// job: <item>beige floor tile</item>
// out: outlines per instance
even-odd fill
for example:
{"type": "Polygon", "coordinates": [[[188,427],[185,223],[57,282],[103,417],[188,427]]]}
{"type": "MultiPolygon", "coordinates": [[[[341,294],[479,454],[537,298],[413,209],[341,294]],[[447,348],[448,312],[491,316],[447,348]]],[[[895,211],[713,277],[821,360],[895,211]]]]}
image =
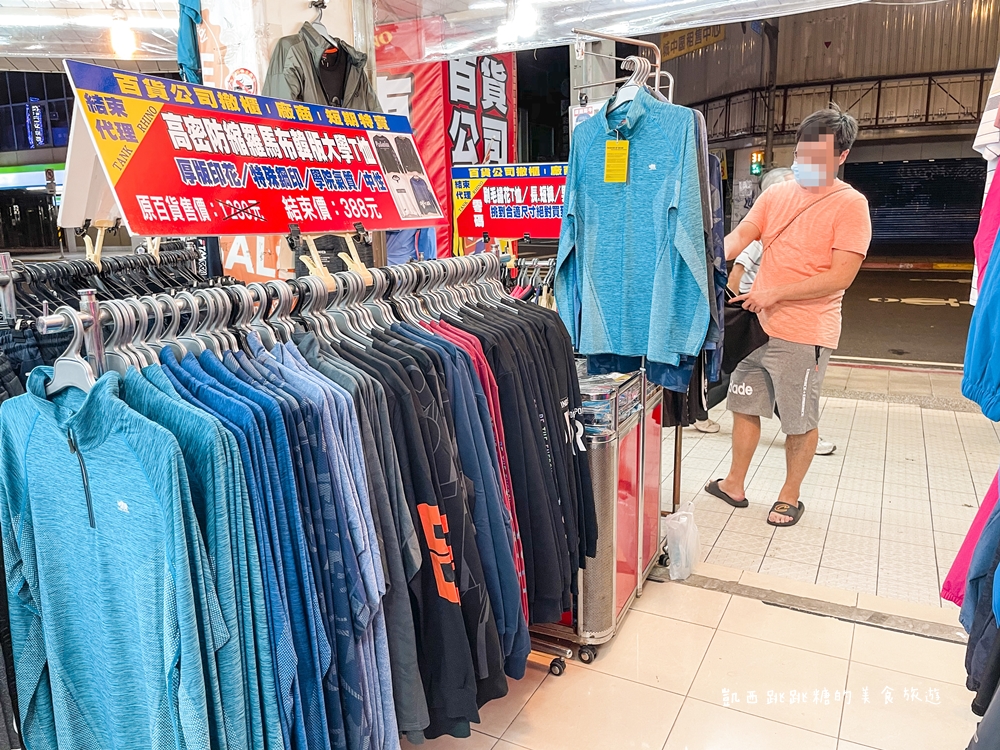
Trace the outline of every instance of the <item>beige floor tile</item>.
{"type": "Polygon", "coordinates": [[[846,571],[820,566],[815,583],[822,585],[862,593],[875,594],[877,587],[877,576],[858,572],[846,571]]]}
{"type": "Polygon", "coordinates": [[[858,597],[857,593],[781,578],[777,576],[745,571],[741,577],[740,582],[747,585],[774,591],[841,604],[848,606],[855,606],[858,597]]]}
{"type": "Polygon", "coordinates": [[[803,543],[796,540],[787,540],[781,535],[776,535],[767,548],[766,556],[768,557],[797,562],[817,566],[823,553],[823,546],[803,543]]]}
{"type": "Polygon", "coordinates": [[[502,699],[489,702],[480,711],[481,724],[475,728],[482,733],[497,738],[501,737],[536,690],[548,676],[548,669],[551,658],[533,653],[529,657],[526,673],[522,680],[508,680],[509,694],[502,699]]]}
{"type": "Polygon", "coordinates": [[[702,576],[719,580],[735,582],[739,580],[742,573],[742,569],[730,567],[723,565],[710,563],[702,561],[695,566],[695,573],[702,576]]]}
{"type": "Polygon", "coordinates": [[[848,682],[851,698],[850,705],[845,705],[840,732],[841,739],[885,750],[913,750],[917,748],[960,748],[967,745],[976,727],[977,718],[969,708],[973,695],[963,687],[871,666],[852,662],[848,682]],[[892,703],[885,704],[885,688],[891,688],[892,703]],[[906,700],[906,691],[914,691],[919,700],[906,700]],[[927,698],[934,699],[936,690],[939,705],[931,705],[927,698]],[[869,704],[864,703],[864,691],[867,687],[869,704]]]}
{"type": "Polygon", "coordinates": [[[759,569],[759,573],[773,575],[807,583],[815,583],[818,565],[780,559],[773,557],[765,556],[759,569]]]}
{"type": "Polygon", "coordinates": [[[663,750],[728,750],[736,748],[741,750],[835,750],[837,741],[832,737],[826,736],[702,701],[688,698],[684,704],[663,750]]]}
{"type": "MultiPolygon", "coordinates": [[[[879,748],[875,748],[867,745],[862,745],[844,740],[840,739],[836,750],[879,750],[879,748]]],[[[498,745],[496,750],[500,750],[500,745],[498,745]]]]}
{"type": "Polygon", "coordinates": [[[689,690],[715,632],[714,628],[684,622],[639,611],[629,613],[618,635],[610,642],[600,647],[598,657],[590,668],[607,674],[683,695],[689,690]]]}
{"type": "Polygon", "coordinates": [[[792,647],[845,659],[850,658],[853,624],[832,618],[823,617],[766,604],[757,600],[734,596],[719,626],[720,630],[772,642],[779,641],[792,647]]]}
{"type": "Polygon", "coordinates": [[[706,557],[706,561],[710,563],[754,571],[758,571],[764,555],[756,555],[752,553],[732,550],[719,547],[715,547],[706,557]]]}
{"type": "Polygon", "coordinates": [[[946,610],[939,607],[929,606],[877,596],[864,594],[858,596],[858,608],[938,623],[953,626],[960,631],[962,630],[957,617],[957,610],[946,610]]]}
{"type": "Polygon", "coordinates": [[[558,678],[548,680],[537,690],[501,739],[530,750],[616,750],[620,748],[653,749],[662,747],[684,700],[682,696],[601,673],[588,667],[569,664],[565,673],[558,678]]]}
{"type": "Polygon", "coordinates": [[[963,645],[858,624],[855,630],[853,648],[851,652],[852,661],[910,674],[929,679],[963,685],[967,682],[964,662],[966,649],[963,645]]]}
{"type": "MultiPolygon", "coordinates": [[[[643,586],[642,596],[636,599],[632,608],[638,611],[704,626],[715,628],[721,620],[731,598],[729,594],[671,582],[662,583],[648,582],[643,586]]],[[[700,563],[696,569],[697,574],[708,576],[704,569],[713,567],[705,563],[700,563]]]]}
{"type": "Polygon", "coordinates": [[[420,745],[413,745],[403,738],[400,743],[403,750],[412,750],[416,748],[421,748],[425,750],[491,750],[496,747],[497,739],[474,730],[469,738],[460,739],[447,736],[427,741],[420,745]]]}
{"type": "Polygon", "coordinates": [[[842,690],[846,684],[848,661],[727,632],[718,631],[688,695],[722,706],[727,698],[732,701],[738,699],[740,710],[765,718],[775,720],[822,734],[837,736],[842,707],[830,698],[829,705],[813,702],[810,697],[816,690],[827,690],[831,697],[835,690],[842,690]],[[807,699],[792,703],[796,694],[804,695],[807,699]],[[757,701],[749,703],[751,690],[757,701]]]}

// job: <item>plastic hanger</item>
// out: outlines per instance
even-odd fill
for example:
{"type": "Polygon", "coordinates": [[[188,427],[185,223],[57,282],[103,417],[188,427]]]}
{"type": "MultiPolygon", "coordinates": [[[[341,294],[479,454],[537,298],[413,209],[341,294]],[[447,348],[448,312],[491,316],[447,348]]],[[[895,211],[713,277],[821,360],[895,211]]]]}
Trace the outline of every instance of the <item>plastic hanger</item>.
{"type": "Polygon", "coordinates": [[[194,334],[200,319],[198,300],[188,291],[177,292],[176,300],[186,304],[189,315],[187,323],[178,335],[177,340],[197,358],[206,350],[206,344],[194,334]]]}
{"type": "Polygon", "coordinates": [[[181,308],[179,302],[173,297],[165,293],[155,295],[156,301],[163,305],[170,315],[170,320],[162,334],[162,344],[166,347],[170,348],[179,361],[188,353],[186,346],[178,339],[177,335],[180,328],[181,316],[181,308]]]}
{"type": "Polygon", "coordinates": [[[256,310],[249,323],[250,330],[258,334],[265,349],[269,351],[276,345],[277,341],[275,332],[270,326],[267,321],[272,305],[271,289],[261,283],[255,282],[248,285],[247,289],[252,293],[256,293],[258,305],[256,310]]]}
{"type": "Polygon", "coordinates": [[[72,325],[73,335],[68,347],[54,362],[52,378],[45,387],[46,396],[52,396],[68,388],[76,388],[88,393],[96,383],[97,379],[92,366],[81,354],[84,337],[85,322],[80,312],[68,306],[60,306],[55,313],[61,315],[72,325]]]}

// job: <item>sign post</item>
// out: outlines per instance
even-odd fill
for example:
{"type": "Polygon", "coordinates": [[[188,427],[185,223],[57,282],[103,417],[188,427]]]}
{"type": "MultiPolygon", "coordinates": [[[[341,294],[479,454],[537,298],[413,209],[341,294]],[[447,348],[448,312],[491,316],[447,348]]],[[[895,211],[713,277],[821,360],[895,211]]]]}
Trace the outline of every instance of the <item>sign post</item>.
{"type": "MultiPolygon", "coordinates": [[[[131,234],[143,236],[212,236],[287,234],[290,224],[297,224],[304,235],[353,232],[358,222],[367,230],[410,228],[438,224],[444,216],[428,182],[406,117],[354,111],[227,91],[70,61],[65,65],[76,95],[73,134],[86,132],[88,139],[74,139],[70,156],[80,164],[99,164],[122,220],[131,234]]],[[[81,226],[80,216],[60,212],[60,226],[81,226]]]]}

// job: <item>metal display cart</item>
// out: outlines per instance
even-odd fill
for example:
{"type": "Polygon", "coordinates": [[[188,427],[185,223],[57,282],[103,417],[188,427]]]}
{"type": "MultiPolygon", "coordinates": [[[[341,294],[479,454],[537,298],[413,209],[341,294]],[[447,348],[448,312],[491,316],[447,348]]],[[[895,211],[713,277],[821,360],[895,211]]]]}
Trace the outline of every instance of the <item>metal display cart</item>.
{"type": "Polygon", "coordinates": [[[557,676],[565,670],[565,659],[577,656],[583,664],[592,662],[597,656],[597,647],[613,638],[661,552],[659,491],[661,475],[660,431],[662,388],[648,383],[640,372],[631,374],[581,377],[585,439],[591,469],[599,533],[596,558],[587,560],[587,567],[578,572],[578,590],[573,609],[558,623],[531,626],[533,649],[555,656],[549,670],[557,676]]]}

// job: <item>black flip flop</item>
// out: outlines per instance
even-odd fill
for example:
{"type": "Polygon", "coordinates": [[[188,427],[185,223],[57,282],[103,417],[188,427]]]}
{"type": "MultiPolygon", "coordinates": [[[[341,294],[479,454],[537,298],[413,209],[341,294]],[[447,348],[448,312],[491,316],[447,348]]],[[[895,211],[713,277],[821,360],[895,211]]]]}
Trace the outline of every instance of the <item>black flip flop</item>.
{"type": "Polygon", "coordinates": [[[803,501],[799,500],[798,505],[794,506],[780,501],[776,502],[772,505],[771,512],[775,512],[781,515],[790,516],[793,520],[783,523],[775,523],[770,520],[770,512],[767,522],[770,525],[777,527],[785,527],[794,526],[799,520],[805,509],[803,501]]]}
{"type": "Polygon", "coordinates": [[[739,501],[735,500],[721,489],[719,484],[722,480],[718,479],[709,482],[705,487],[705,491],[714,496],[724,501],[731,506],[737,508],[747,508],[750,502],[745,498],[739,501]]]}

